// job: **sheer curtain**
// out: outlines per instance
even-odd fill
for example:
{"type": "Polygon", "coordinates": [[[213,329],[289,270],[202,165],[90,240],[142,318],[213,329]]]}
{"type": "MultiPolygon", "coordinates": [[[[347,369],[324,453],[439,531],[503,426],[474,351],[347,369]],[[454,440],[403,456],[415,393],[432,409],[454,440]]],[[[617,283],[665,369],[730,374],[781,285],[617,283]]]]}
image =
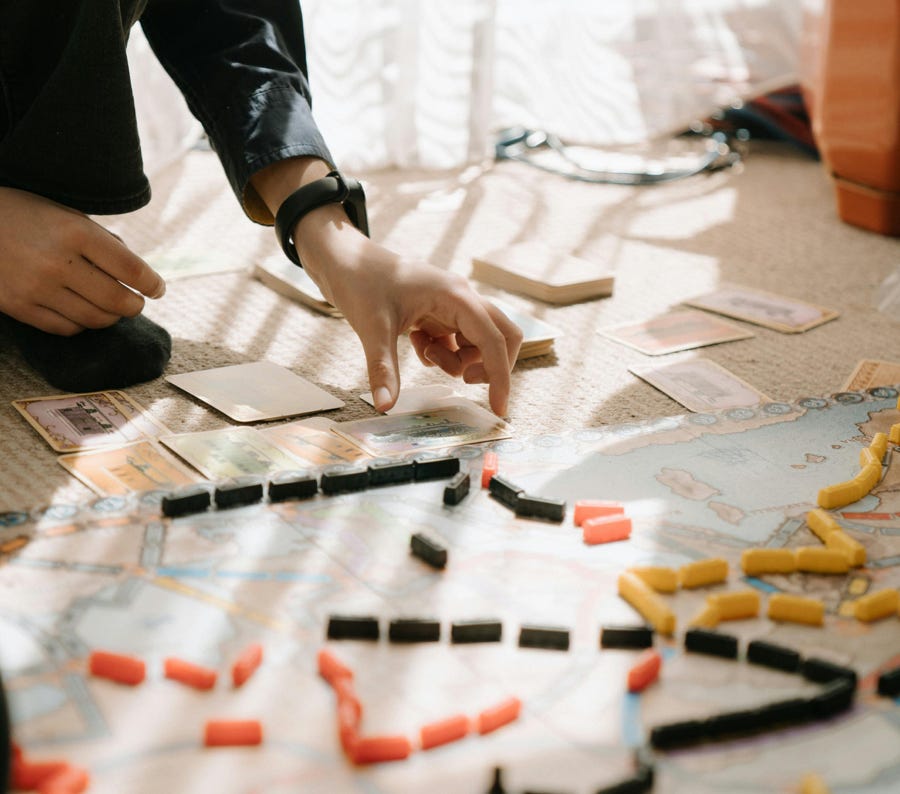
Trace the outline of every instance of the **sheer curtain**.
{"type": "Polygon", "coordinates": [[[480,160],[491,152],[493,133],[500,128],[520,124],[546,129],[573,143],[605,145],[640,142],[675,132],[720,107],[796,81],[804,4],[799,0],[454,0],[303,0],[314,112],[340,166],[360,170],[389,167],[449,168],[480,160]]]}
{"type": "MultiPolygon", "coordinates": [[[[603,145],[640,142],[677,131],[721,106],[796,81],[803,7],[821,0],[449,0],[302,0],[315,116],[341,167],[359,171],[389,167],[451,168],[478,161],[490,154],[495,130],[518,124],[545,129],[572,143],[603,145]]],[[[176,157],[196,138],[198,128],[136,27],[129,46],[146,164],[150,175],[176,157]]]]}

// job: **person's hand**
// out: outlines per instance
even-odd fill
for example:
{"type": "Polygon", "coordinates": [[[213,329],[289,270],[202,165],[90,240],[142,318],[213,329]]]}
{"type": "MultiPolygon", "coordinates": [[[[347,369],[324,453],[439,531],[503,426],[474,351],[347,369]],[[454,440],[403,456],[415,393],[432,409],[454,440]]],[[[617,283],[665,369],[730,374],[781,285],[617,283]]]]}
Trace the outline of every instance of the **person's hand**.
{"type": "MultiPolygon", "coordinates": [[[[506,416],[511,374],[522,339],[522,331],[493,305],[479,296],[462,277],[429,265],[407,261],[365,237],[349,221],[343,207],[332,203],[307,213],[290,233],[303,266],[328,300],[340,310],[359,337],[365,353],[373,399],[377,411],[388,411],[397,401],[400,383],[396,338],[407,331],[419,359],[428,366],[436,365],[452,376],[462,376],[467,383],[488,383],[490,406],[499,416],[506,416]]],[[[284,200],[299,187],[327,175],[332,166],[316,157],[301,157],[275,162],[251,176],[252,188],[274,217],[284,200]]]]}
{"type": "Polygon", "coordinates": [[[144,305],[144,296],[157,299],[165,293],[165,282],[147,263],[130,251],[120,239],[83,214],[37,195],[16,189],[0,187],[0,311],[19,321],[53,334],[71,336],[87,328],[102,328],[112,325],[121,318],[139,315],[144,305]]]}
{"type": "Polygon", "coordinates": [[[429,265],[407,261],[366,238],[350,225],[341,207],[331,205],[309,214],[299,223],[294,235],[300,260],[328,300],[340,309],[359,337],[364,349],[374,404],[378,411],[386,411],[396,403],[400,382],[396,338],[406,332],[420,360],[427,366],[436,365],[452,376],[460,376],[468,383],[488,383],[491,409],[500,416],[506,416],[511,374],[522,339],[522,331],[492,304],[478,295],[464,278],[429,265]]]}

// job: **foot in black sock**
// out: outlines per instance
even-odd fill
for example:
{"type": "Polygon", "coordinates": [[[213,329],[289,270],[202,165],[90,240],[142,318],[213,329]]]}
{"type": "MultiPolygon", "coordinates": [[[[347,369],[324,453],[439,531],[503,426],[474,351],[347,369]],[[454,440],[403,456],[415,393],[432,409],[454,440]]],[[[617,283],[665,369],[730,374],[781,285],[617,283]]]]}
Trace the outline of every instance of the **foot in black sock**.
{"type": "Polygon", "coordinates": [[[89,392],[123,388],[160,377],[171,355],[171,337],[165,329],[141,315],[131,318],[123,318],[113,325],[102,329],[88,329],[70,337],[53,335],[1,315],[3,326],[19,349],[26,362],[54,387],[71,392],[89,392]]]}

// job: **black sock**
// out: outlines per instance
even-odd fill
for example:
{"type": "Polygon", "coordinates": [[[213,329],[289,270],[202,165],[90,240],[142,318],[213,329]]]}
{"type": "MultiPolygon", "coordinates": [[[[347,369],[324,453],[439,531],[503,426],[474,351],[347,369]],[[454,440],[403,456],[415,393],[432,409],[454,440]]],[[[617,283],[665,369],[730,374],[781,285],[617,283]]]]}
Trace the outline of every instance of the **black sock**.
{"type": "Polygon", "coordinates": [[[113,325],[102,329],[88,329],[70,337],[53,335],[1,315],[2,327],[16,345],[27,363],[54,387],[71,392],[89,392],[121,388],[158,378],[162,373],[171,355],[171,337],[165,329],[141,315],[131,318],[123,318],[113,325]]]}

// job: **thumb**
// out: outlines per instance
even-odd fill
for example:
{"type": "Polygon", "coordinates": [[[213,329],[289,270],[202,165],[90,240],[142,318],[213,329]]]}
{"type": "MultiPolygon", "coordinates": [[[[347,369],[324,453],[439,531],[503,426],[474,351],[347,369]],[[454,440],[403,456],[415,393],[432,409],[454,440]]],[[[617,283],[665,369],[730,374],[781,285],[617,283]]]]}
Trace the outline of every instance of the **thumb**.
{"type": "Polygon", "coordinates": [[[379,337],[368,342],[364,341],[363,346],[367,362],[368,376],[375,409],[383,413],[390,409],[396,402],[400,386],[399,369],[396,337],[391,335],[386,328],[379,337]]]}

